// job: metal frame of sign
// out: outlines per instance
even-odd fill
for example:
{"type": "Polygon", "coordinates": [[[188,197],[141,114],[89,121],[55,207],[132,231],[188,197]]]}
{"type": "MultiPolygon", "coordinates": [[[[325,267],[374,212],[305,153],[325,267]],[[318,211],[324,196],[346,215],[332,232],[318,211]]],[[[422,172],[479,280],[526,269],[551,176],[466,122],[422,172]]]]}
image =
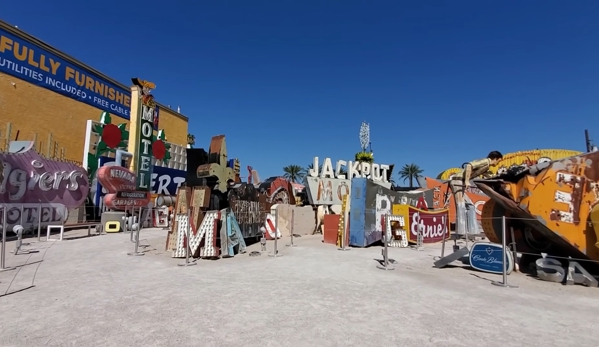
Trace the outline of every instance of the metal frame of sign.
{"type": "Polygon", "coordinates": [[[393,242],[393,234],[391,226],[391,222],[395,221],[399,222],[402,227],[402,231],[400,233],[401,238],[400,245],[401,248],[407,248],[409,244],[408,241],[406,227],[405,216],[399,215],[385,215],[385,231],[386,235],[385,239],[387,239],[389,244],[393,242]],[[403,220],[403,226],[401,223],[403,220]]]}
{"type": "MultiPolygon", "coordinates": [[[[493,243],[485,242],[475,242],[472,246],[469,253],[468,260],[471,267],[476,270],[489,273],[498,274],[502,274],[503,272],[502,270],[498,271],[494,271],[487,269],[482,268],[475,265],[474,266],[472,260],[473,254],[473,250],[478,247],[485,247],[494,248],[500,252],[500,257],[503,257],[503,249],[501,245],[493,243]]],[[[512,252],[506,249],[506,258],[508,265],[507,270],[507,274],[510,274],[514,268],[514,260],[512,252]]],[[[490,256],[492,254],[486,253],[490,256]]]]}

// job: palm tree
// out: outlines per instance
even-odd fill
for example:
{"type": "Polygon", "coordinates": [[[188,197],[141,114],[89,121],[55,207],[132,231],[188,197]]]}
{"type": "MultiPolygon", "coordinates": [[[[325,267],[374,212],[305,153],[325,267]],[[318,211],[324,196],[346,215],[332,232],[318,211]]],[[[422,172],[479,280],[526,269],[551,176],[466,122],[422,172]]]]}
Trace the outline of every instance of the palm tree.
{"type": "Polygon", "coordinates": [[[411,164],[405,164],[402,168],[398,173],[401,179],[403,179],[403,182],[409,180],[410,184],[410,188],[412,188],[414,179],[417,179],[423,172],[423,170],[417,165],[413,163],[411,164]]]}
{"type": "Polygon", "coordinates": [[[297,165],[289,165],[283,168],[284,173],[284,177],[292,182],[297,183],[303,178],[304,174],[304,170],[301,166],[297,165]]]}
{"type": "Polygon", "coordinates": [[[367,152],[363,151],[355,154],[355,161],[362,162],[373,163],[374,161],[374,157],[372,152],[367,152]]]}
{"type": "Polygon", "coordinates": [[[193,148],[193,145],[195,145],[195,136],[192,134],[188,134],[187,137],[187,148],[193,148]]]}

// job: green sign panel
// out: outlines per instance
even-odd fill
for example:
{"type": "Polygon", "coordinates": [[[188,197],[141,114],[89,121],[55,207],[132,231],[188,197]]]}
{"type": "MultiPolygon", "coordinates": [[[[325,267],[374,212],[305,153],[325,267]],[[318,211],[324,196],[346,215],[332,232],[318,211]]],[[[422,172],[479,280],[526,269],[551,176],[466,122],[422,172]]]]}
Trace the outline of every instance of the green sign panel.
{"type": "Polygon", "coordinates": [[[137,164],[136,170],[137,174],[137,189],[143,191],[149,191],[151,186],[152,164],[152,151],[153,129],[156,103],[150,102],[152,106],[142,103],[141,112],[139,119],[139,141],[137,164]]]}

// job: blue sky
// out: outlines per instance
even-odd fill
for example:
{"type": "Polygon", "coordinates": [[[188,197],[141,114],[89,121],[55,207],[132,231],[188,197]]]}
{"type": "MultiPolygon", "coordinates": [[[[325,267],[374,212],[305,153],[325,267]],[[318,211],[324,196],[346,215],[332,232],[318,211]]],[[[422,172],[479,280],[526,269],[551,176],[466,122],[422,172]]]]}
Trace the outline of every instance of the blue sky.
{"type": "Polygon", "coordinates": [[[418,163],[429,177],[471,159],[483,157],[491,150],[505,152],[541,148],[584,149],[584,128],[588,128],[599,142],[599,22],[599,1],[469,1],[465,0],[411,1],[274,1],[114,1],[37,0],[3,3],[1,18],[127,85],[131,77],[139,77],[156,82],[155,96],[161,103],[179,107],[190,119],[190,132],[196,135],[197,147],[207,147],[212,135],[226,134],[229,155],[258,170],[262,178],[282,174],[282,167],[289,164],[308,165],[314,156],[348,160],[360,149],[358,133],[362,120],[370,123],[375,161],[382,164],[418,163]]]}

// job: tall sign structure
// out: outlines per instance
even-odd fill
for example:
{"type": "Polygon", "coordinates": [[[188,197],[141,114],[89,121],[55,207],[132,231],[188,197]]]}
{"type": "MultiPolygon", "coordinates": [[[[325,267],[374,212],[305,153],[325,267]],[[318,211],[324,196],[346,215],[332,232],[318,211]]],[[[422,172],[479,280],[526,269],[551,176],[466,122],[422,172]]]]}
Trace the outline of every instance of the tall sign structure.
{"type": "Polygon", "coordinates": [[[140,191],[149,191],[151,186],[152,164],[152,148],[154,124],[157,106],[155,101],[151,92],[155,87],[155,83],[134,78],[131,80],[134,84],[131,89],[131,109],[130,132],[133,136],[133,141],[129,141],[129,152],[133,154],[130,166],[131,170],[135,172],[137,176],[136,188],[140,191]]]}

